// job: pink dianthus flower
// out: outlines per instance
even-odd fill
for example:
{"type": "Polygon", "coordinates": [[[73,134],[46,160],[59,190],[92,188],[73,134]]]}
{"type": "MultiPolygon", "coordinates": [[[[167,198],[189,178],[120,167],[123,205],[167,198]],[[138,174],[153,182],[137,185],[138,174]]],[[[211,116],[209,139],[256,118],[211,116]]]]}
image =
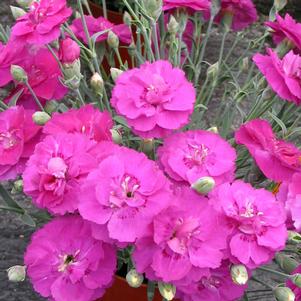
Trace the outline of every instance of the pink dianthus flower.
{"type": "Polygon", "coordinates": [[[249,184],[236,180],[233,184],[225,183],[216,188],[211,195],[210,202],[216,209],[225,216],[229,229],[231,232],[229,240],[229,251],[232,261],[241,263],[252,269],[258,266],[269,262],[273,257],[276,252],[282,250],[285,246],[287,235],[287,230],[285,225],[286,217],[284,207],[281,203],[277,201],[272,193],[263,189],[255,189],[249,184]]]}
{"type": "Polygon", "coordinates": [[[80,48],[78,44],[73,40],[71,38],[67,37],[67,38],[61,40],[60,42],[60,46],[58,55],[60,60],[63,64],[70,64],[72,63],[80,57],[80,48]]]}
{"type": "Polygon", "coordinates": [[[223,139],[218,135],[209,131],[199,130],[191,130],[189,131],[175,134],[168,137],[164,140],[163,146],[158,149],[159,160],[167,174],[173,179],[177,181],[186,181],[192,184],[201,177],[208,176],[213,177],[218,184],[227,181],[233,180],[234,176],[236,154],[234,148],[231,147],[228,142],[223,139]]]}
{"type": "Polygon", "coordinates": [[[134,242],[136,238],[142,236],[146,228],[152,221],[153,217],[166,207],[168,206],[171,196],[170,185],[164,175],[153,161],[149,160],[143,153],[139,153],[133,150],[112,144],[111,153],[101,161],[97,169],[91,172],[83,184],[80,196],[79,211],[83,218],[98,224],[101,232],[104,225],[107,227],[110,239],[115,239],[121,242],[134,242]]]}
{"type": "Polygon", "coordinates": [[[164,0],[163,10],[166,10],[178,8],[187,8],[196,11],[209,11],[210,9],[211,4],[210,0],[164,0]]]}
{"type": "Polygon", "coordinates": [[[134,132],[144,138],[160,138],[165,136],[175,130],[185,126],[189,121],[189,117],[193,111],[195,99],[195,91],[192,84],[186,79],[185,74],[181,69],[175,68],[167,61],[160,60],[153,63],[146,63],[137,68],[132,69],[125,72],[120,75],[113,90],[111,102],[117,113],[125,117],[134,132]]]}
{"type": "Polygon", "coordinates": [[[25,262],[27,269],[27,273],[33,285],[34,289],[44,297],[54,301],[64,301],[68,300],[85,301],[94,301],[102,297],[106,288],[111,285],[116,267],[116,251],[113,246],[94,239],[91,235],[90,225],[79,216],[67,216],[57,218],[48,223],[34,234],[28,247],[25,256],[25,262]]]}

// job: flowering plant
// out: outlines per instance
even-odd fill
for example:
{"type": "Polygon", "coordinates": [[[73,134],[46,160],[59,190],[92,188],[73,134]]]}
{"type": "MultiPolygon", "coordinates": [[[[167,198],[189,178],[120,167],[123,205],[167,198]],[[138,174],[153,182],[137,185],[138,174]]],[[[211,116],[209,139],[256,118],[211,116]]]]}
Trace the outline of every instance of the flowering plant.
{"type": "Polygon", "coordinates": [[[11,267],[8,273],[10,280],[23,280],[26,272],[35,290],[45,299],[57,301],[95,301],[106,296],[106,290],[114,284],[115,275],[123,276],[131,287],[147,286],[147,299],[153,301],[157,287],[164,300],[200,301],[206,299],[213,301],[247,300],[251,293],[247,286],[255,281],[261,283],[280,301],[300,298],[301,277],[298,261],[301,224],[301,151],[298,147],[300,130],[301,96],[301,59],[300,55],[301,25],[289,15],[280,17],[286,1],[275,0],[264,32],[250,41],[244,52],[233,60],[232,54],[240,39],[249,39],[249,27],[259,18],[252,0],[123,0],[125,10],[122,23],[117,24],[109,20],[106,1],[102,1],[104,16],[93,17],[88,0],[78,0],[73,13],[64,0],[22,0],[19,7],[11,7],[16,22],[9,31],[0,26],[0,84],[8,92],[0,102],[0,193],[4,203],[0,209],[18,213],[26,224],[40,227],[32,237],[24,257],[24,267],[11,267]],[[217,61],[209,63],[207,58],[210,39],[219,32],[222,36],[217,61]],[[257,271],[277,274],[283,278],[278,284],[263,283],[257,271]],[[15,193],[24,193],[39,210],[34,212],[15,200],[15,193]],[[227,36],[236,36],[227,54],[225,48],[227,36]],[[275,44],[263,49],[271,34],[275,44]],[[278,264],[278,270],[267,266],[273,262],[278,264]]]}

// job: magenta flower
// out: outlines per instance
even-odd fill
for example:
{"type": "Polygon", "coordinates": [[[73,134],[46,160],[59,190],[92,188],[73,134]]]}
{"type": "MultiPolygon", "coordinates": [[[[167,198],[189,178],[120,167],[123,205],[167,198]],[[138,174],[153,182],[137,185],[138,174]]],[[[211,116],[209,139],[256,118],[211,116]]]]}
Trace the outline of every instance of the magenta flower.
{"type": "Polygon", "coordinates": [[[33,111],[26,110],[22,107],[17,106],[9,108],[5,111],[0,113],[0,180],[14,179],[24,171],[26,162],[33,152],[36,143],[39,141],[40,137],[39,133],[41,128],[33,123],[32,118],[33,111]]]}
{"type": "Polygon", "coordinates": [[[79,217],[81,216],[67,216],[57,218],[48,223],[34,234],[28,247],[25,256],[25,264],[27,268],[27,273],[32,283],[35,290],[45,298],[49,300],[58,301],[74,300],[79,301],[94,301],[102,297],[106,288],[111,285],[116,267],[116,251],[113,246],[94,239],[91,235],[90,225],[79,217]]]}
{"type": "Polygon", "coordinates": [[[221,185],[214,190],[209,201],[218,211],[225,216],[229,228],[232,232],[229,241],[229,251],[235,263],[239,262],[245,265],[251,269],[268,262],[273,258],[275,252],[282,250],[285,246],[287,235],[287,230],[285,225],[286,215],[283,205],[277,201],[272,193],[263,189],[255,189],[249,184],[237,180],[233,184],[227,183],[221,185]]]}
{"type": "Polygon", "coordinates": [[[234,149],[230,146],[228,142],[223,139],[217,134],[208,131],[198,130],[192,130],[182,133],[177,133],[165,139],[163,146],[158,149],[159,160],[167,174],[173,179],[177,181],[185,181],[192,184],[201,177],[208,176],[213,177],[218,184],[226,181],[230,181],[234,179],[236,153],[234,149]]]}
{"type": "Polygon", "coordinates": [[[134,132],[138,135],[144,138],[160,138],[169,134],[174,130],[181,128],[189,122],[189,117],[193,111],[195,99],[195,91],[192,84],[187,80],[183,71],[178,68],[173,68],[169,62],[160,60],[153,63],[146,63],[137,68],[132,69],[121,74],[118,78],[115,86],[113,90],[111,102],[118,114],[124,116],[134,132]]]}
{"type": "Polygon", "coordinates": [[[71,109],[64,113],[54,113],[50,121],[45,125],[43,130],[45,134],[54,135],[58,133],[79,133],[87,135],[91,139],[93,139],[99,142],[105,140],[112,141],[112,136],[110,130],[113,126],[113,122],[111,116],[107,111],[101,112],[93,107],[92,105],[87,105],[77,109],[71,109]]]}
{"type": "Polygon", "coordinates": [[[12,27],[12,37],[18,41],[22,43],[26,43],[38,45],[44,45],[53,41],[57,39],[60,35],[60,26],[69,19],[68,18],[72,15],[72,10],[66,6],[66,0],[41,0],[39,1],[35,1],[31,4],[29,12],[23,16],[18,19],[16,24],[12,27]]]}
{"type": "Polygon", "coordinates": [[[177,285],[177,297],[184,301],[232,301],[240,299],[247,288],[247,285],[235,285],[231,278],[230,271],[231,264],[227,261],[223,263],[221,267],[217,269],[211,270],[210,274],[202,277],[194,281],[190,281],[184,284],[177,285]]]}
{"type": "Polygon", "coordinates": [[[210,0],[165,0],[163,1],[164,3],[163,10],[166,10],[178,8],[187,8],[196,11],[209,11],[210,9],[211,4],[210,0]]]}
{"type": "Polygon", "coordinates": [[[234,31],[238,31],[242,30],[250,25],[256,21],[258,17],[257,12],[255,6],[251,0],[222,0],[221,5],[221,9],[219,13],[215,18],[215,22],[220,23],[226,14],[232,16],[232,22],[231,27],[234,31]]]}
{"type": "Polygon", "coordinates": [[[277,181],[289,181],[294,173],[301,170],[301,151],[294,145],[288,142],[282,140],[278,140],[273,132],[271,125],[265,120],[257,119],[249,122],[241,126],[239,130],[236,132],[235,137],[237,143],[245,145],[261,170],[267,178],[277,181]]]}
{"type": "Polygon", "coordinates": [[[80,57],[80,48],[76,42],[70,38],[66,38],[60,41],[59,56],[60,61],[64,64],[70,64],[72,63],[80,57]]]}
{"type": "Polygon", "coordinates": [[[280,44],[283,40],[287,39],[288,40],[296,47],[300,50],[301,50],[301,23],[298,23],[288,14],[287,13],[283,19],[279,14],[276,14],[276,21],[269,21],[265,23],[265,24],[273,30],[273,39],[276,45],[280,44]]]}
{"type": "MultiPolygon", "coordinates": [[[[294,284],[292,281],[288,280],[286,282],[286,286],[290,288],[293,292],[295,295],[295,300],[301,300],[301,288],[294,284]]],[[[301,265],[300,265],[292,272],[292,276],[294,274],[301,273],[301,265]]]]}
{"type": "Polygon", "coordinates": [[[45,208],[54,214],[64,214],[68,212],[73,212],[77,210],[78,202],[79,187],[85,180],[89,172],[98,165],[97,157],[98,149],[95,141],[92,141],[84,135],[78,134],[70,134],[62,133],[55,136],[48,136],[36,146],[34,154],[30,158],[23,176],[24,186],[24,192],[33,198],[33,202],[40,208],[45,208]]]}
{"type": "Polygon", "coordinates": [[[91,172],[83,185],[80,197],[79,210],[82,217],[97,224],[101,226],[106,225],[110,238],[118,240],[120,242],[134,242],[137,238],[144,234],[146,228],[152,221],[153,217],[166,207],[169,203],[171,192],[169,187],[169,183],[163,174],[154,162],[148,159],[144,154],[122,147],[112,144],[111,150],[107,145],[105,149],[107,153],[111,152],[107,157],[103,159],[96,170],[91,172]]]}
{"type": "Polygon", "coordinates": [[[298,173],[294,174],[291,181],[288,186],[288,192],[287,197],[286,206],[290,213],[291,218],[294,226],[298,231],[301,230],[301,189],[300,185],[301,177],[301,173],[298,173]]]}
{"type": "Polygon", "coordinates": [[[301,64],[301,56],[297,55],[292,51],[288,52],[281,60],[277,55],[272,49],[267,49],[268,55],[256,54],[253,58],[253,60],[259,69],[263,74],[271,87],[280,97],[291,102],[295,102],[298,106],[301,102],[301,76],[300,72],[301,64]]]}
{"type": "MultiPolygon", "coordinates": [[[[131,33],[129,27],[125,24],[119,24],[117,25],[112,23],[103,17],[95,18],[91,16],[85,16],[85,18],[90,35],[91,37],[95,34],[106,30],[110,30],[114,32],[124,44],[129,44],[132,42],[131,33]]],[[[88,43],[81,19],[79,18],[74,20],[71,27],[73,31],[78,38],[86,43],[88,43]]],[[[108,32],[98,36],[96,40],[97,42],[101,42],[106,40],[108,36],[108,32]]]]}
{"type": "Polygon", "coordinates": [[[166,282],[185,281],[185,277],[191,278],[192,277],[202,276],[208,273],[208,268],[218,268],[221,264],[222,259],[224,255],[222,250],[226,249],[227,230],[222,221],[213,207],[209,206],[206,198],[199,195],[189,188],[185,188],[174,197],[171,206],[154,217],[153,225],[149,233],[145,233],[144,237],[138,239],[133,256],[136,268],[141,273],[146,273],[147,277],[152,278],[160,279],[166,282]]]}

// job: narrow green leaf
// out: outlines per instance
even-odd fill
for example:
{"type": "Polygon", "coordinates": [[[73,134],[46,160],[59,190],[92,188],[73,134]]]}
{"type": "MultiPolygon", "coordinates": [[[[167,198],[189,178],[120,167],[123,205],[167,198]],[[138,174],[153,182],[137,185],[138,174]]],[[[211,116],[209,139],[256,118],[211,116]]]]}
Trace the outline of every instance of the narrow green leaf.
{"type": "Polygon", "coordinates": [[[147,289],[147,297],[148,301],[153,301],[155,293],[156,283],[157,282],[149,281],[148,280],[147,289]]]}
{"type": "Polygon", "coordinates": [[[14,208],[16,209],[24,212],[24,210],[12,197],[2,185],[1,183],[0,185],[0,194],[3,200],[6,204],[9,207],[14,208]]]}
{"type": "Polygon", "coordinates": [[[14,95],[13,95],[9,101],[8,105],[11,107],[12,106],[16,106],[18,100],[22,94],[24,90],[25,89],[22,89],[19,91],[14,95]]]}
{"type": "Polygon", "coordinates": [[[36,225],[35,221],[32,218],[28,213],[23,213],[25,214],[21,215],[21,219],[23,222],[24,223],[27,225],[32,226],[30,227],[35,227],[36,225]]]}

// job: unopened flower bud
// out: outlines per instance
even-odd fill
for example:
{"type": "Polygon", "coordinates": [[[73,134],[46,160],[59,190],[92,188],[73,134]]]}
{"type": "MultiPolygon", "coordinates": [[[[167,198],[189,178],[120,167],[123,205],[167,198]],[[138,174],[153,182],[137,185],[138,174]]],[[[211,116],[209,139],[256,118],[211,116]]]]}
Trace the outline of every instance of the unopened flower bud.
{"type": "Polygon", "coordinates": [[[47,101],[44,107],[44,109],[48,114],[52,114],[52,113],[57,111],[59,104],[56,100],[51,100],[47,101]]]}
{"type": "Polygon", "coordinates": [[[118,130],[114,129],[109,130],[111,131],[113,141],[117,144],[122,144],[122,137],[121,133],[118,130]]]}
{"type": "Polygon", "coordinates": [[[104,90],[104,82],[102,76],[98,73],[96,71],[91,78],[90,83],[92,88],[96,94],[98,94],[102,95],[104,90]]]}
{"type": "Polygon", "coordinates": [[[19,179],[20,180],[16,180],[13,184],[12,194],[13,193],[19,193],[23,191],[23,180],[19,179]]]}
{"type": "Polygon", "coordinates": [[[276,287],[273,291],[275,297],[277,301],[295,301],[295,296],[293,292],[290,288],[286,287],[276,287]]]}
{"type": "Polygon", "coordinates": [[[173,15],[172,14],[167,25],[167,29],[170,34],[176,35],[178,32],[179,28],[179,24],[176,19],[175,19],[173,15]]]}
{"type": "Polygon", "coordinates": [[[211,126],[208,130],[208,131],[218,134],[218,128],[214,126],[212,128],[211,126]]]}
{"type": "Polygon", "coordinates": [[[274,0],[274,6],[277,12],[281,11],[287,4],[289,2],[286,0],[274,0]]]}
{"type": "Polygon", "coordinates": [[[300,244],[301,242],[301,234],[295,231],[288,231],[288,242],[294,244],[300,244]]]}
{"type": "Polygon", "coordinates": [[[148,15],[156,21],[160,16],[162,12],[163,3],[162,0],[144,0],[142,1],[145,9],[148,15]]]}
{"type": "Polygon", "coordinates": [[[30,6],[34,0],[16,0],[17,4],[22,7],[26,9],[29,7],[30,7],[30,6]]]}
{"type": "Polygon", "coordinates": [[[32,116],[33,122],[38,125],[45,125],[51,118],[51,116],[45,112],[42,111],[39,111],[35,112],[32,116]]]}
{"type": "Polygon", "coordinates": [[[141,286],[143,282],[144,278],[142,274],[140,274],[134,269],[133,269],[129,271],[126,276],[126,280],[130,287],[137,288],[141,286]]]}
{"type": "Polygon", "coordinates": [[[221,23],[222,23],[225,32],[228,32],[231,28],[233,20],[233,13],[229,11],[227,11],[224,15],[221,23]]]}
{"type": "Polygon", "coordinates": [[[28,78],[27,74],[23,68],[17,65],[11,65],[10,71],[12,76],[15,81],[19,83],[23,83],[27,82],[28,78]]]}
{"type": "Polygon", "coordinates": [[[301,274],[297,273],[295,274],[293,274],[290,278],[290,279],[297,287],[301,288],[301,274]]]}
{"type": "Polygon", "coordinates": [[[112,48],[115,49],[119,47],[119,39],[117,35],[112,31],[109,31],[108,35],[107,40],[108,45],[112,48]]]}
{"type": "Polygon", "coordinates": [[[136,56],[136,46],[135,42],[132,42],[128,47],[128,49],[129,55],[133,57],[136,56]]]}
{"type": "Polygon", "coordinates": [[[248,272],[245,266],[241,264],[237,265],[232,265],[231,268],[231,277],[233,282],[238,285],[244,285],[248,282],[249,276],[248,277],[248,272]]]}
{"type": "Polygon", "coordinates": [[[161,295],[164,299],[169,300],[167,301],[173,300],[174,296],[175,298],[176,291],[176,287],[173,285],[168,283],[160,282],[158,284],[159,291],[161,295]]]}
{"type": "Polygon", "coordinates": [[[124,24],[127,24],[125,25],[131,26],[132,18],[130,14],[126,11],[125,11],[123,15],[123,20],[124,24]]]}
{"type": "Polygon", "coordinates": [[[20,282],[25,280],[26,274],[26,267],[24,266],[23,266],[18,265],[10,267],[7,271],[7,273],[9,281],[16,282],[20,282]]]}
{"type": "Polygon", "coordinates": [[[288,274],[291,274],[299,265],[298,261],[291,257],[291,256],[280,253],[276,253],[275,258],[277,263],[284,272],[288,274]]]}
{"type": "Polygon", "coordinates": [[[22,16],[26,14],[26,10],[25,12],[22,8],[14,6],[10,6],[11,12],[15,20],[16,20],[22,16]]]}
{"type": "Polygon", "coordinates": [[[207,72],[207,76],[213,79],[217,76],[219,68],[219,65],[217,61],[216,63],[215,63],[208,67],[207,72]]]}
{"type": "Polygon", "coordinates": [[[191,188],[198,192],[199,194],[206,195],[211,191],[214,189],[215,185],[215,180],[211,177],[206,177],[206,176],[199,179],[191,185],[191,188]]]}
{"type": "Polygon", "coordinates": [[[117,78],[123,73],[123,71],[117,68],[110,68],[110,70],[111,76],[114,82],[116,82],[117,78]]]}
{"type": "Polygon", "coordinates": [[[68,64],[63,64],[64,82],[65,85],[71,89],[78,89],[80,85],[80,82],[83,77],[83,76],[81,73],[81,66],[80,59],[78,59],[73,62],[74,63],[68,64]]]}
{"type": "Polygon", "coordinates": [[[240,64],[240,67],[242,71],[247,71],[249,68],[249,59],[250,58],[246,57],[244,58],[243,58],[240,64]]]}
{"type": "Polygon", "coordinates": [[[142,139],[141,146],[141,151],[145,153],[146,154],[151,154],[153,152],[154,148],[154,140],[152,139],[144,139],[143,141],[142,139]]]}

